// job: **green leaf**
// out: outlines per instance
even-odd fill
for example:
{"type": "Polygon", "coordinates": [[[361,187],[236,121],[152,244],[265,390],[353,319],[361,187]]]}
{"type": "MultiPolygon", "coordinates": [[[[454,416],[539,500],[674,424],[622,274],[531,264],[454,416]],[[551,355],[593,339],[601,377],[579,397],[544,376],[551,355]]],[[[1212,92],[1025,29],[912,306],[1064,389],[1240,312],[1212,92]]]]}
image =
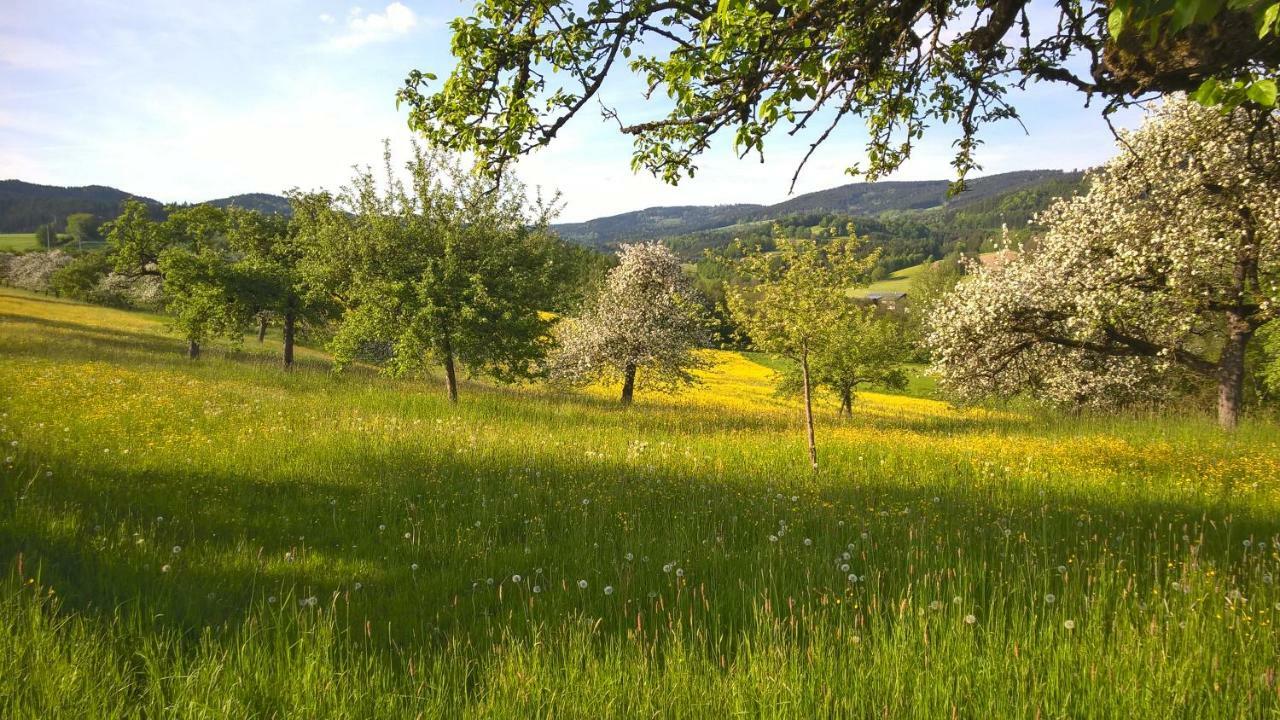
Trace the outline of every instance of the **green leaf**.
{"type": "Polygon", "coordinates": [[[1204,106],[1209,106],[1216,105],[1221,94],[1218,81],[1213,78],[1208,78],[1189,96],[1192,100],[1204,106]]]}
{"type": "Polygon", "coordinates": [[[1115,7],[1110,12],[1108,18],[1108,29],[1109,33],[1112,38],[1118,38],[1121,34],[1124,28],[1125,20],[1125,11],[1120,7],[1115,7]]]}
{"type": "Polygon", "coordinates": [[[1261,14],[1258,29],[1258,38],[1264,38],[1267,34],[1275,32],[1278,18],[1280,18],[1280,1],[1271,5],[1261,14]]]}
{"type": "Polygon", "coordinates": [[[1173,30],[1176,32],[1184,29],[1192,24],[1196,17],[1200,6],[1200,0],[1177,0],[1173,14],[1173,30]]]}
{"type": "Polygon", "coordinates": [[[1254,81],[1249,87],[1247,91],[1247,97],[1252,101],[1264,107],[1274,107],[1277,99],[1277,85],[1275,81],[1270,79],[1254,81]]]}

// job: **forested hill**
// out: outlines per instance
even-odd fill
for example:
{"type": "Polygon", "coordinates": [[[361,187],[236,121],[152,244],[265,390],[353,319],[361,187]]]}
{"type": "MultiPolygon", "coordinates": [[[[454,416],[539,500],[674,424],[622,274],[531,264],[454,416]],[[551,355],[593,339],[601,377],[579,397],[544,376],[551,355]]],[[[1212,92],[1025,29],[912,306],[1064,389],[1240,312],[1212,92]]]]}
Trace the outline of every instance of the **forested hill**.
{"type": "Polygon", "coordinates": [[[929,211],[946,211],[997,205],[1010,196],[1018,194],[1024,199],[1045,194],[1034,191],[1041,188],[1065,189],[1078,185],[1081,173],[1056,170],[1030,170],[991,175],[970,180],[966,191],[955,197],[947,198],[949,181],[884,181],[873,183],[855,183],[802,195],[768,206],[741,204],[736,205],[656,207],[583,222],[556,225],[555,229],[566,239],[599,248],[608,248],[626,240],[676,238],[692,234],[719,235],[715,231],[742,225],[780,220],[805,215],[834,215],[875,218],[885,214],[918,213],[929,211]]]}
{"type": "MultiPolygon", "coordinates": [[[[43,185],[14,180],[2,180],[0,184],[0,233],[19,233],[34,232],[40,225],[51,223],[58,229],[64,226],[68,215],[76,213],[90,213],[102,221],[118,215],[125,199],[136,198],[151,206],[157,215],[163,214],[163,204],[154,199],[103,186],[66,187],[43,185]]],[[[233,205],[250,209],[286,214],[290,211],[287,199],[281,196],[262,193],[251,193],[216,199],[208,202],[221,207],[233,205]]]]}
{"type": "Polygon", "coordinates": [[[68,214],[87,212],[101,218],[110,218],[119,214],[122,203],[128,198],[137,198],[159,210],[162,204],[153,199],[134,195],[114,188],[102,186],[62,187],[33,184],[17,180],[2,180],[0,184],[0,233],[17,233],[34,232],[40,225],[51,223],[60,228],[64,225],[68,214]]]}

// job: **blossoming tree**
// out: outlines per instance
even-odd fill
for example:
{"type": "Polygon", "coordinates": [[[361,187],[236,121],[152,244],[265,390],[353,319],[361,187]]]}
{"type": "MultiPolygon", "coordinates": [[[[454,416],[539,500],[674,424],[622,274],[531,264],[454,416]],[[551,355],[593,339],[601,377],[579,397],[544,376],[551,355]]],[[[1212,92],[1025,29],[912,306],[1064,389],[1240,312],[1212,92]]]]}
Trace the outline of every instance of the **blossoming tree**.
{"type": "Polygon", "coordinates": [[[1039,219],[1045,231],[1032,250],[999,267],[978,268],[936,307],[927,333],[941,385],[963,398],[1031,392],[1049,400],[1105,404],[1148,394],[1180,372],[1217,382],[1219,424],[1229,429],[1237,424],[1242,400],[1245,351],[1256,330],[1276,318],[1280,287],[1280,123],[1275,114],[1238,109],[1225,114],[1176,97],[1156,109],[1142,128],[1121,138],[1119,155],[1091,176],[1087,194],[1057,202],[1039,219]]]}
{"type": "Polygon", "coordinates": [[[584,384],[595,381],[622,382],[621,403],[631,404],[638,379],[644,387],[668,392],[697,381],[692,372],[708,363],[694,351],[706,343],[704,308],[674,252],[658,242],[622,245],[617,266],[609,272],[604,285],[579,318],[566,321],[561,330],[561,345],[552,363],[554,378],[573,384],[584,384]]]}

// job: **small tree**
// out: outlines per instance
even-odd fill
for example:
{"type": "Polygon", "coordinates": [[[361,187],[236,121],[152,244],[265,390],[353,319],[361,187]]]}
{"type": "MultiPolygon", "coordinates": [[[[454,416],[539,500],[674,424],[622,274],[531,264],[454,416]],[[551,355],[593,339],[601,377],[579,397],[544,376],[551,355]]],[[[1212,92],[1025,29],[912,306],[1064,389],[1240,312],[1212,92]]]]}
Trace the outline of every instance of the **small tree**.
{"type": "Polygon", "coordinates": [[[37,229],[35,233],[38,242],[47,251],[53,250],[55,245],[59,242],[55,227],[51,224],[42,224],[37,229]]]}
{"type": "Polygon", "coordinates": [[[407,184],[396,178],[386,150],[387,185],[381,191],[370,171],[360,171],[336,204],[323,205],[328,196],[319,194],[297,219],[307,253],[304,271],[311,286],[330,295],[344,311],[331,347],[340,365],[359,357],[371,344],[390,348],[387,368],[396,373],[414,370],[433,360],[443,365],[449,401],[458,401],[457,366],[505,382],[535,376],[547,350],[552,319],[541,312],[555,305],[555,240],[546,229],[551,208],[540,203],[531,207],[521,186],[508,177],[497,190],[447,156],[414,147],[407,184]]]}
{"type": "Polygon", "coordinates": [[[1058,202],[1040,218],[1046,230],[1034,249],[999,267],[979,268],[943,301],[931,319],[928,337],[942,386],[963,399],[1028,392],[1060,402],[1107,404],[1148,394],[1179,371],[1217,383],[1219,423],[1229,430],[1237,425],[1243,393],[1245,354],[1252,336],[1280,312],[1280,137],[1280,122],[1274,114],[1257,115],[1241,109],[1226,114],[1179,99],[1168,99],[1139,130],[1122,138],[1120,154],[1094,175],[1087,194],[1058,202]]]}
{"type": "Polygon", "coordinates": [[[618,265],[610,271],[604,284],[581,316],[562,325],[561,347],[553,359],[553,377],[577,385],[601,380],[607,383],[621,382],[621,403],[631,404],[638,378],[642,387],[669,392],[698,381],[693,371],[709,364],[695,351],[705,343],[705,320],[701,300],[683,271],[679,259],[665,245],[653,242],[621,246],[618,265]]]}
{"type": "Polygon", "coordinates": [[[774,253],[745,252],[733,263],[738,274],[750,282],[730,288],[729,303],[735,315],[739,317],[756,346],[765,351],[777,353],[795,360],[800,368],[809,458],[815,473],[818,467],[812,406],[813,382],[810,360],[826,351],[833,341],[833,331],[848,310],[847,292],[874,267],[879,255],[860,253],[860,241],[851,235],[820,243],[814,240],[779,238],[774,253]]]}
{"type": "MultiPolygon", "coordinates": [[[[867,384],[898,390],[906,387],[907,377],[901,365],[908,349],[900,322],[869,307],[862,307],[850,301],[831,329],[830,336],[820,349],[811,357],[811,378],[815,387],[823,387],[835,394],[840,404],[839,415],[850,418],[857,389],[867,384]]],[[[802,376],[797,370],[784,375],[784,389],[790,391],[801,390],[802,376]]]]}
{"type": "Polygon", "coordinates": [[[98,223],[94,215],[87,213],[74,213],[67,216],[66,233],[76,244],[77,249],[82,249],[84,243],[94,242],[97,238],[98,223]]]}

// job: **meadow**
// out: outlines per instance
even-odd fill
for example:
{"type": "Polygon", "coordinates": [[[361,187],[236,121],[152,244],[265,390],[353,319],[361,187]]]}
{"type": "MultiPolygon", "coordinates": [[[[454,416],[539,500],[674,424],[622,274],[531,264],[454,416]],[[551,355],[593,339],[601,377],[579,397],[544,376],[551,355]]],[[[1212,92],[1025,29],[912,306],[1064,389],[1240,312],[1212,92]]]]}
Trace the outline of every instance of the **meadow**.
{"type": "Polygon", "coordinates": [[[8,252],[32,250],[40,248],[40,243],[34,233],[0,233],[0,252],[8,252]]]}
{"type": "Polygon", "coordinates": [[[773,394],[767,360],[722,352],[698,389],[675,397],[638,394],[633,408],[616,406],[613,388],[576,393],[463,384],[461,404],[450,407],[436,379],[390,379],[361,368],[334,375],[323,352],[303,347],[294,373],[277,368],[278,342],[213,347],[193,363],[159,318],[0,289],[0,703],[0,717],[696,717],[738,715],[772,717],[1280,718],[1280,427],[1254,419],[1227,436],[1208,417],[1066,416],[1021,408],[958,409],[931,398],[862,392],[850,420],[823,403],[817,476],[807,469],[798,406],[773,394]]]}

